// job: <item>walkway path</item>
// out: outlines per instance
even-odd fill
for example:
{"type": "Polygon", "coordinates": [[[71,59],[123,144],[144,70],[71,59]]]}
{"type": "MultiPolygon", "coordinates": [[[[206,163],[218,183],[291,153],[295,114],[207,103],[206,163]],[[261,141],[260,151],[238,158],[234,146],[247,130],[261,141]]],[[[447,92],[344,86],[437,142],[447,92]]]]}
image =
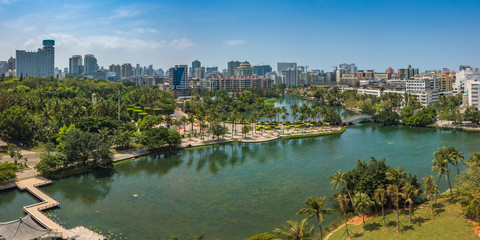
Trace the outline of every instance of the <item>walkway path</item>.
{"type": "Polygon", "coordinates": [[[71,231],[66,229],[65,228],[46,216],[42,211],[59,205],[61,203],[46,194],[37,187],[51,183],[51,180],[44,178],[40,176],[35,177],[17,181],[15,182],[17,186],[20,190],[27,190],[36,197],[41,200],[41,202],[30,205],[23,208],[29,215],[46,228],[53,231],[47,236],[59,237],[63,239],[91,240],[98,240],[105,239],[104,237],[93,232],[87,229],[82,227],[82,235],[77,235],[71,231]],[[94,238],[90,237],[92,236],[97,236],[94,238]]]}

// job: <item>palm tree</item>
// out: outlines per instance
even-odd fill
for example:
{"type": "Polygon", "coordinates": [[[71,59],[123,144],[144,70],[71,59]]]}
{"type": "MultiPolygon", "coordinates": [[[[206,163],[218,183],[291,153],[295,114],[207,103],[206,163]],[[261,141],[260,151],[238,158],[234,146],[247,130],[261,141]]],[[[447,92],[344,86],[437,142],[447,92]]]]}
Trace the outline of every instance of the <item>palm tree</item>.
{"type": "Polygon", "coordinates": [[[337,170],[339,171],[334,171],[335,176],[329,176],[330,179],[332,179],[331,184],[333,185],[332,188],[333,189],[338,189],[341,184],[347,191],[348,195],[351,200],[353,205],[355,206],[355,202],[351,195],[344,178],[344,174],[346,173],[342,173],[341,170],[337,170]]]}
{"type": "Polygon", "coordinates": [[[232,123],[232,138],[233,138],[235,130],[236,124],[235,126],[237,119],[238,121],[238,113],[237,109],[234,109],[231,114],[230,119],[232,123]]]}
{"type": "Polygon", "coordinates": [[[414,201],[414,199],[418,196],[420,189],[413,185],[409,182],[406,182],[402,188],[403,193],[402,194],[402,195],[405,200],[405,206],[408,202],[409,206],[409,223],[411,223],[412,208],[414,201]]]}
{"type": "Polygon", "coordinates": [[[399,189],[401,184],[403,183],[405,174],[405,170],[400,168],[391,168],[393,169],[389,169],[386,173],[386,179],[392,183],[387,187],[387,193],[392,201],[396,208],[397,224],[397,232],[401,231],[400,230],[399,221],[399,204],[401,196],[400,193],[399,189]]]}
{"type": "Polygon", "coordinates": [[[347,233],[348,238],[350,238],[349,231],[348,232],[347,216],[347,212],[348,204],[350,200],[345,194],[338,194],[337,199],[339,206],[343,212],[343,217],[345,221],[346,235],[347,233]]]}
{"type": "Polygon", "coordinates": [[[459,163],[461,163],[465,164],[464,155],[463,157],[463,152],[461,152],[459,153],[458,149],[454,146],[449,146],[448,149],[450,160],[451,163],[456,167],[457,171],[457,177],[459,174],[459,163]]]}
{"type": "Polygon", "coordinates": [[[189,114],[187,118],[187,122],[189,123],[191,127],[190,134],[190,140],[193,134],[193,130],[195,119],[194,115],[192,113],[190,114],[189,114]]]}
{"type": "Polygon", "coordinates": [[[296,117],[299,110],[299,108],[297,104],[294,104],[290,105],[291,116],[293,117],[293,121],[296,121],[296,117]]]}
{"type": "Polygon", "coordinates": [[[443,146],[443,147],[436,149],[438,150],[434,153],[434,157],[432,171],[434,171],[438,172],[437,177],[438,175],[438,180],[437,185],[439,185],[442,175],[445,175],[449,185],[449,189],[452,197],[453,197],[453,193],[451,187],[451,185],[449,175],[451,171],[448,168],[448,163],[449,165],[451,159],[449,155],[449,152],[447,148],[443,146]]]}
{"type": "Polygon", "coordinates": [[[379,188],[374,191],[374,196],[375,202],[381,206],[383,219],[383,226],[386,227],[385,214],[384,210],[384,206],[387,202],[387,198],[386,191],[384,188],[379,188]]]}
{"type": "Polygon", "coordinates": [[[277,228],[272,231],[283,240],[283,239],[288,240],[313,240],[313,237],[314,227],[309,227],[307,224],[308,217],[298,222],[290,220],[286,222],[285,230],[277,228]]]}
{"type": "Polygon", "coordinates": [[[186,128],[187,118],[184,116],[183,115],[180,119],[181,124],[183,124],[183,133],[186,134],[186,128]]]}
{"type": "Polygon", "coordinates": [[[318,198],[314,197],[310,197],[305,203],[309,208],[305,208],[300,210],[297,214],[309,214],[308,218],[307,219],[311,218],[316,217],[317,221],[317,224],[320,230],[320,239],[323,239],[323,230],[321,226],[321,224],[323,221],[323,215],[326,214],[333,214],[335,210],[330,208],[324,209],[324,204],[326,200],[326,197],[322,197],[318,198]]]}
{"type": "Polygon", "coordinates": [[[434,178],[431,174],[430,176],[423,178],[424,182],[424,188],[428,198],[430,199],[431,203],[431,209],[433,218],[435,218],[434,207],[434,206],[436,203],[436,199],[435,197],[435,202],[433,202],[433,199],[436,194],[438,191],[438,187],[435,183],[434,178]]]}
{"type": "Polygon", "coordinates": [[[478,152],[474,152],[469,158],[468,160],[469,164],[480,165],[480,153],[478,152]]]}
{"type": "Polygon", "coordinates": [[[354,198],[355,198],[356,205],[355,206],[355,211],[360,215],[361,213],[362,217],[363,224],[365,224],[365,220],[364,217],[369,211],[371,206],[375,204],[374,203],[366,193],[357,193],[354,198]]]}

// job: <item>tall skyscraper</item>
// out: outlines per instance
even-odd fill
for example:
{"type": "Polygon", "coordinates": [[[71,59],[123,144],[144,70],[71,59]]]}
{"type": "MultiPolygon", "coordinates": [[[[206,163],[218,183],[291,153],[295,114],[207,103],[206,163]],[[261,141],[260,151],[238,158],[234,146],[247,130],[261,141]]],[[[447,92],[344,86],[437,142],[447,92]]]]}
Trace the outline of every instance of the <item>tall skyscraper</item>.
{"type": "Polygon", "coordinates": [[[297,69],[297,63],[293,62],[281,62],[277,63],[277,74],[282,75],[283,75],[283,72],[290,68],[297,69]]]}
{"type": "Polygon", "coordinates": [[[168,74],[168,78],[170,83],[171,82],[173,86],[173,89],[177,91],[178,96],[185,96],[187,95],[188,83],[188,66],[186,65],[175,65],[175,67],[169,69],[168,74]]]}
{"type": "Polygon", "coordinates": [[[287,87],[294,86],[299,86],[299,82],[300,78],[301,70],[297,68],[290,68],[283,71],[282,75],[285,76],[285,83],[287,87]]]}
{"type": "Polygon", "coordinates": [[[238,61],[231,61],[229,62],[228,63],[228,67],[227,71],[229,76],[233,76],[236,75],[236,68],[240,66],[240,62],[238,61]]]}
{"type": "Polygon", "coordinates": [[[82,56],[80,55],[73,55],[69,60],[69,73],[72,74],[83,74],[83,65],[82,56]]]}
{"type": "Polygon", "coordinates": [[[236,75],[239,76],[249,76],[253,75],[254,68],[252,67],[248,61],[244,61],[246,62],[241,63],[239,67],[236,68],[236,75]]]}
{"type": "Polygon", "coordinates": [[[24,76],[47,77],[54,76],[54,59],[55,53],[54,49],[55,41],[53,40],[43,40],[44,47],[41,50],[39,47],[38,51],[33,51],[29,52],[24,50],[16,50],[16,77],[24,76]]]}
{"type": "Polygon", "coordinates": [[[15,70],[15,58],[11,57],[10,57],[8,61],[8,70],[13,70],[11,71],[15,70]]]}
{"type": "Polygon", "coordinates": [[[123,78],[127,78],[133,75],[133,69],[131,64],[130,63],[126,63],[121,66],[122,79],[123,78]]]}
{"type": "Polygon", "coordinates": [[[85,74],[88,75],[92,76],[94,72],[98,70],[97,60],[93,54],[86,54],[84,60],[85,67],[84,68],[85,74]]]}
{"type": "Polygon", "coordinates": [[[121,77],[122,76],[121,67],[121,66],[117,64],[117,65],[112,64],[112,65],[109,66],[109,72],[114,72],[117,77],[121,77]]]}
{"type": "Polygon", "coordinates": [[[272,67],[269,65],[256,65],[258,66],[253,66],[254,68],[254,74],[258,76],[264,76],[268,73],[272,72],[272,67]]]}
{"type": "Polygon", "coordinates": [[[343,63],[341,65],[340,63],[338,68],[339,68],[342,74],[345,73],[357,73],[357,68],[356,64],[352,63],[351,64],[343,63]]]}
{"type": "Polygon", "coordinates": [[[201,62],[197,60],[196,60],[192,62],[192,76],[196,78],[200,77],[195,74],[196,70],[196,69],[201,67],[201,62]]]}

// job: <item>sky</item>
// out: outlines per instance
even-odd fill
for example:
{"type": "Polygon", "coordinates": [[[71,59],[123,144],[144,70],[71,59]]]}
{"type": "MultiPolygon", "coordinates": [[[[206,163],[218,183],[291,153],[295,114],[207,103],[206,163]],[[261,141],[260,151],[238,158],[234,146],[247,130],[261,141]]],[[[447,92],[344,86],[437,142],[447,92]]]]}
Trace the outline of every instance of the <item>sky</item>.
{"type": "Polygon", "coordinates": [[[0,0],[0,60],[6,60],[11,56],[15,57],[15,50],[35,50],[41,47],[43,38],[56,40],[55,66],[62,68],[68,67],[68,59],[73,55],[95,54],[98,64],[107,68],[111,64],[129,63],[166,69],[175,65],[190,65],[193,60],[200,60],[203,66],[217,66],[222,69],[227,67],[227,62],[232,60],[249,61],[252,65],[269,64],[275,69],[278,62],[296,62],[300,65],[307,65],[309,69],[320,69],[331,72],[333,66],[343,63],[356,63],[359,69],[373,69],[382,73],[389,65],[396,69],[410,65],[425,70],[436,70],[447,67],[457,71],[459,65],[480,66],[480,0],[449,1],[373,0],[368,1],[356,0],[323,0],[313,1],[291,0],[260,0],[224,1],[204,0],[149,1],[145,0],[129,1],[72,0],[68,1],[48,0],[0,0]]]}

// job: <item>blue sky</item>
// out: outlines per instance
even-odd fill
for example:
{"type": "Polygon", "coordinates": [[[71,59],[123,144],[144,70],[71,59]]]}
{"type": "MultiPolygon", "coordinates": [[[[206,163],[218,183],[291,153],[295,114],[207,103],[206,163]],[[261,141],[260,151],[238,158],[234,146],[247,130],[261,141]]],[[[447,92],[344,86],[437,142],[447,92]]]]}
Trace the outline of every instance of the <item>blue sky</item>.
{"type": "Polygon", "coordinates": [[[56,66],[64,68],[68,65],[68,58],[76,54],[95,54],[101,66],[126,63],[146,65],[153,64],[155,68],[167,68],[177,64],[189,64],[197,58],[206,66],[218,66],[222,70],[230,60],[249,61],[253,64],[270,64],[275,70],[277,62],[294,61],[301,65],[308,65],[310,69],[322,69],[330,71],[332,66],[342,63],[356,63],[359,69],[374,69],[382,72],[390,65],[396,69],[410,64],[423,70],[447,67],[456,70],[461,63],[480,67],[480,1],[409,1],[362,1],[358,0],[344,1],[335,0],[323,1],[258,0],[228,1],[97,1],[84,0],[80,1],[44,1],[0,0],[0,61],[15,55],[15,49],[33,50],[40,47],[42,39],[56,39],[56,66]]]}

